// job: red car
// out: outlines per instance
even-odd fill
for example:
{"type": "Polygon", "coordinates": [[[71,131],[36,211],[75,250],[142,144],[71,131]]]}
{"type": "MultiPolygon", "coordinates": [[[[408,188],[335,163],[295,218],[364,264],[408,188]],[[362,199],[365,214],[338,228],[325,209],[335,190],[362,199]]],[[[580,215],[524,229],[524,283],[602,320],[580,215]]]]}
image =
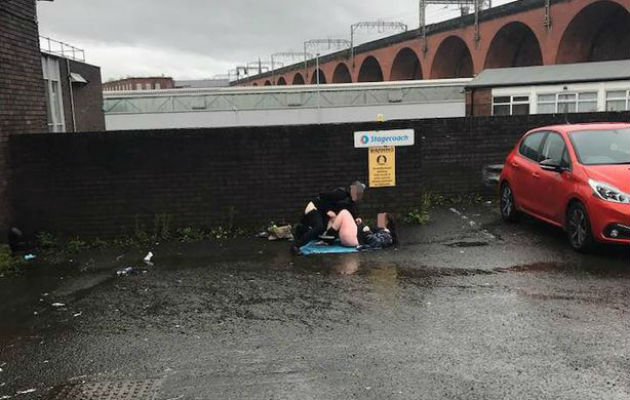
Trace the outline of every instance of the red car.
{"type": "Polygon", "coordinates": [[[500,208],[503,219],[507,221],[515,221],[520,213],[525,213],[564,229],[567,233],[571,246],[578,251],[586,251],[596,242],[630,244],[630,123],[593,123],[551,126],[536,129],[525,134],[508,156],[500,178],[500,208]]]}

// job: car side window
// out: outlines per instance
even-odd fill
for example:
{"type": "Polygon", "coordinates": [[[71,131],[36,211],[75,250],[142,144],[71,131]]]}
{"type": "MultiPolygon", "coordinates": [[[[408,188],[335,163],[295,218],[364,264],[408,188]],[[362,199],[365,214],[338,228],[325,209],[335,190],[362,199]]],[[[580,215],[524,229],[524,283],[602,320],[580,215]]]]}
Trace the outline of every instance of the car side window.
{"type": "Polygon", "coordinates": [[[527,136],[523,141],[519,149],[520,154],[527,158],[536,162],[542,162],[540,152],[541,145],[545,136],[548,132],[537,132],[527,136]]]}
{"type": "Polygon", "coordinates": [[[541,161],[544,160],[552,160],[558,165],[565,167],[569,167],[569,159],[566,145],[563,139],[558,133],[550,132],[545,141],[543,148],[541,161]]]}

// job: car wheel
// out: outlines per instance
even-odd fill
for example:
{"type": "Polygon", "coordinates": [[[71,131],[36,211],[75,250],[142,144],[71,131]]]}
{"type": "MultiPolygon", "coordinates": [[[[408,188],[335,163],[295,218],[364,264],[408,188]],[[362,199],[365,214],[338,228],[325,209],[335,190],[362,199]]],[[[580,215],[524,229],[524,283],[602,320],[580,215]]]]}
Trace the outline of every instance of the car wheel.
{"type": "Polygon", "coordinates": [[[569,208],[567,215],[566,229],[569,241],[574,250],[581,252],[585,252],[591,249],[593,243],[593,239],[589,217],[585,207],[580,203],[573,203],[569,208]]]}
{"type": "Polygon", "coordinates": [[[511,187],[506,183],[502,185],[500,193],[500,207],[501,215],[504,221],[509,222],[514,222],[518,220],[518,211],[516,210],[513,193],[511,187]]]}

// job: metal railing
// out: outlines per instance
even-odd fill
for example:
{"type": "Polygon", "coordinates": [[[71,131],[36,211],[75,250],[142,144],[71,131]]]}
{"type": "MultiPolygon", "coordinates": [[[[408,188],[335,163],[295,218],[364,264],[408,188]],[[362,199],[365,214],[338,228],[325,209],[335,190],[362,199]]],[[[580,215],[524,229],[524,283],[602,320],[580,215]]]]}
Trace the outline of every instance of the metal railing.
{"type": "Polygon", "coordinates": [[[49,37],[40,36],[40,50],[47,53],[75,60],[85,62],[85,52],[84,50],[71,45],[67,43],[56,40],[49,37]]]}

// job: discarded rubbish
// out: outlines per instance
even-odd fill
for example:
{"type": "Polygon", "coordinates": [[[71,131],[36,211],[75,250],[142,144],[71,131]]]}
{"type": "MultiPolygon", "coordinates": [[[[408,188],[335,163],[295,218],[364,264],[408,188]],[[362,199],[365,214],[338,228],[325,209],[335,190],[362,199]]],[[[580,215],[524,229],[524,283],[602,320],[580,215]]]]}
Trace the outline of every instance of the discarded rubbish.
{"type": "Polygon", "coordinates": [[[33,393],[36,392],[36,389],[26,389],[28,390],[21,391],[17,391],[16,394],[20,395],[33,393]]]}
{"type": "Polygon", "coordinates": [[[0,396],[0,400],[4,400],[11,399],[11,396],[5,395],[4,396],[0,396]]]}
{"type": "Polygon", "coordinates": [[[151,261],[154,255],[152,252],[147,252],[149,253],[145,256],[144,261],[147,264],[151,264],[151,261]]]}
{"type": "Polygon", "coordinates": [[[117,275],[120,276],[126,276],[131,274],[136,270],[132,267],[127,267],[123,269],[118,271],[117,270],[117,275]]]}
{"type": "Polygon", "coordinates": [[[53,303],[52,306],[57,308],[64,307],[65,307],[65,304],[61,303],[53,303]]]}
{"type": "Polygon", "coordinates": [[[33,254],[26,254],[28,255],[24,255],[24,260],[29,261],[33,260],[37,258],[37,256],[33,254]]]}
{"type": "Polygon", "coordinates": [[[72,316],[75,318],[76,318],[82,315],[82,312],[78,312],[80,313],[76,313],[72,316]]]}
{"type": "Polygon", "coordinates": [[[286,225],[284,226],[274,226],[268,229],[270,235],[267,240],[293,240],[293,236],[291,231],[293,226],[289,225],[286,225]]]}
{"type": "Polygon", "coordinates": [[[292,229],[292,225],[278,225],[272,221],[267,226],[265,229],[257,234],[256,237],[259,238],[267,239],[271,241],[284,240],[293,240],[292,229]]]}

